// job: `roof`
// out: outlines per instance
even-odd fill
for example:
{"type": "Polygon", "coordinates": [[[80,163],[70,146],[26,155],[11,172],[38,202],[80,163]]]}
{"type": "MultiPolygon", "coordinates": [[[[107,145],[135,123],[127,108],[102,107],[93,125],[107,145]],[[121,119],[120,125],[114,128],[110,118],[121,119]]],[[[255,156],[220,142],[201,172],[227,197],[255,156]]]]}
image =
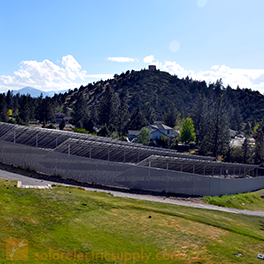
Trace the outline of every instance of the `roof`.
{"type": "Polygon", "coordinates": [[[55,117],[58,118],[67,116],[66,115],[66,114],[59,112],[57,113],[55,113],[55,117]]]}
{"type": "Polygon", "coordinates": [[[172,130],[174,129],[164,124],[160,121],[155,121],[157,122],[153,122],[155,123],[148,126],[151,127],[161,130],[172,130]]]}
{"type": "Polygon", "coordinates": [[[140,130],[128,130],[128,135],[133,136],[138,136],[140,134],[140,130]]]}

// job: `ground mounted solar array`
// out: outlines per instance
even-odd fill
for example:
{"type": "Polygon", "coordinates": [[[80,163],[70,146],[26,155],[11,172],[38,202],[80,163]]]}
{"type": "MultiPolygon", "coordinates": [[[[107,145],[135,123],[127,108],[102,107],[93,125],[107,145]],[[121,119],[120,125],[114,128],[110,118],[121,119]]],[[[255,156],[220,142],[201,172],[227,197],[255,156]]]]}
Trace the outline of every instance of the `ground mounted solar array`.
{"type": "Polygon", "coordinates": [[[174,150],[164,149],[146,146],[139,144],[116,140],[110,138],[94,136],[88,134],[76,133],[69,131],[64,131],[34,127],[17,125],[0,122],[0,140],[6,141],[38,148],[49,149],[55,152],[101,160],[134,164],[151,167],[205,175],[220,176],[237,176],[244,175],[258,166],[243,164],[221,163],[213,161],[214,158],[210,157],[186,154],[180,153],[174,150]]]}

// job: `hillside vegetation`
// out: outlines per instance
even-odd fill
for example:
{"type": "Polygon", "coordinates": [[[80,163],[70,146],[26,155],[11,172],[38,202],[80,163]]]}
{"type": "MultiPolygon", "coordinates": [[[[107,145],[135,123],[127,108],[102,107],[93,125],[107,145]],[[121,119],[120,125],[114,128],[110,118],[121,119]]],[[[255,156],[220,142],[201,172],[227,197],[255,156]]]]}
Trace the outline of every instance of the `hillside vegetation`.
{"type": "MultiPolygon", "coordinates": [[[[51,189],[22,189],[12,186],[16,183],[0,179],[0,202],[1,212],[0,223],[1,227],[0,250],[0,263],[10,263],[6,258],[6,239],[28,239],[28,263],[39,263],[55,262],[64,263],[125,263],[248,263],[261,263],[262,260],[257,259],[257,255],[263,252],[264,233],[263,228],[263,218],[251,216],[232,214],[227,213],[145,201],[114,197],[110,194],[91,192],[78,188],[62,187],[58,186],[51,189]]],[[[14,261],[19,255],[20,249],[14,254],[14,261]]],[[[15,263],[22,263],[25,261],[15,261],[15,263]]]]}
{"type": "Polygon", "coordinates": [[[90,110],[94,106],[99,105],[107,89],[112,89],[119,96],[120,100],[124,99],[128,105],[131,113],[134,108],[140,106],[142,110],[148,102],[155,110],[158,119],[162,120],[169,107],[172,103],[176,106],[177,110],[182,112],[185,117],[189,116],[192,112],[193,107],[197,98],[202,94],[207,98],[214,100],[220,92],[224,93],[227,106],[228,115],[230,116],[238,105],[244,122],[248,121],[254,118],[257,122],[262,120],[264,109],[264,96],[257,91],[253,91],[250,89],[241,89],[238,87],[234,90],[229,86],[225,88],[219,80],[209,86],[203,81],[194,81],[188,77],[181,79],[168,73],[157,70],[153,71],[146,70],[136,71],[131,70],[119,75],[117,73],[114,78],[105,81],[101,81],[85,86],[81,86],[80,89],[76,89],[66,94],[65,102],[72,107],[80,93],[83,94],[90,110]]]}

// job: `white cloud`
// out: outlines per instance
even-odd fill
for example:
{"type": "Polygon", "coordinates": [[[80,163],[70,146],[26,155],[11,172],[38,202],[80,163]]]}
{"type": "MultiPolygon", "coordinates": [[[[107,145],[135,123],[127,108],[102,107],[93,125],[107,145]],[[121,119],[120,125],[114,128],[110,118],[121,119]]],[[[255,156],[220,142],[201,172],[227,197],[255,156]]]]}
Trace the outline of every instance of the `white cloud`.
{"type": "Polygon", "coordinates": [[[19,89],[28,86],[46,91],[55,90],[53,91],[72,89],[76,87],[80,87],[84,83],[89,83],[88,78],[99,79],[106,79],[114,77],[110,74],[101,74],[87,75],[87,71],[82,71],[79,63],[75,59],[72,55],[69,55],[62,57],[61,66],[55,64],[47,59],[40,62],[36,61],[22,61],[18,70],[14,72],[13,76],[8,76],[4,75],[0,76],[0,91],[13,90],[19,89]]]}
{"type": "Polygon", "coordinates": [[[148,64],[152,63],[155,59],[153,55],[149,55],[151,56],[147,56],[143,59],[144,63],[148,64]]]}
{"type": "Polygon", "coordinates": [[[255,90],[259,90],[262,94],[264,91],[264,70],[256,69],[234,69],[229,67],[225,65],[216,65],[212,66],[210,70],[204,71],[197,73],[191,70],[187,70],[175,62],[171,61],[166,61],[160,68],[170,73],[170,74],[174,74],[181,78],[188,76],[196,80],[204,81],[204,80],[208,83],[212,83],[217,81],[215,80],[222,78],[224,86],[230,85],[232,88],[236,88],[238,85],[242,88],[249,88],[255,90]]]}
{"type": "Polygon", "coordinates": [[[112,74],[95,74],[91,75],[87,75],[87,77],[92,78],[100,79],[104,79],[104,80],[113,78],[114,75],[112,74]]]}
{"type": "Polygon", "coordinates": [[[121,62],[132,62],[139,61],[135,58],[121,57],[108,57],[107,59],[108,61],[121,62]]]}
{"type": "Polygon", "coordinates": [[[165,71],[169,72],[171,74],[175,74],[179,76],[184,77],[188,75],[192,75],[193,73],[193,71],[189,71],[185,70],[185,69],[175,62],[169,61],[165,61],[165,63],[166,64],[162,65],[162,69],[165,71]]]}

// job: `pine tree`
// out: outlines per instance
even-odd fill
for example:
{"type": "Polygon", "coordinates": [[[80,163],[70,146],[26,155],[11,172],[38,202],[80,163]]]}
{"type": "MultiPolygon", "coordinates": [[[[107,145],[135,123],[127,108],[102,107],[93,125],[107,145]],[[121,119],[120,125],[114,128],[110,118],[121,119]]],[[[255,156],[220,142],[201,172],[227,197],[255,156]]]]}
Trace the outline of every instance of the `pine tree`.
{"type": "Polygon", "coordinates": [[[0,94],[0,121],[3,122],[7,122],[8,120],[8,113],[7,106],[5,98],[5,95],[4,94],[0,94]]]}
{"type": "Polygon", "coordinates": [[[207,133],[201,144],[200,149],[200,153],[203,154],[207,154],[211,153],[215,158],[219,155],[223,155],[228,149],[229,144],[230,140],[230,135],[229,131],[227,115],[226,115],[223,101],[221,95],[219,95],[216,101],[213,105],[209,119],[208,125],[206,127],[207,133]]]}
{"type": "Polygon", "coordinates": [[[138,106],[132,113],[130,122],[129,123],[129,129],[134,130],[139,130],[145,126],[146,126],[148,122],[147,121],[144,115],[141,110],[140,106],[138,106]]]}
{"type": "Polygon", "coordinates": [[[208,101],[203,94],[200,94],[197,98],[196,102],[194,104],[193,110],[191,115],[196,133],[196,142],[199,146],[201,144],[205,137],[207,132],[206,133],[206,129],[208,122],[208,112],[209,114],[208,105],[208,101]]]}
{"type": "Polygon", "coordinates": [[[30,118],[30,107],[29,105],[27,96],[24,95],[22,98],[22,101],[21,106],[19,110],[19,117],[23,122],[28,123],[28,122],[30,118]]]}
{"type": "Polygon", "coordinates": [[[120,104],[120,102],[119,97],[115,94],[114,94],[112,89],[108,89],[105,93],[101,101],[99,108],[99,115],[98,113],[99,118],[99,122],[100,124],[110,126],[108,125],[112,124],[116,126],[118,121],[117,118],[117,111],[120,104]]]}
{"type": "Polygon", "coordinates": [[[247,164],[249,160],[250,156],[251,148],[249,144],[249,140],[248,137],[246,137],[242,145],[242,149],[243,161],[244,164],[247,164]]]}
{"type": "Polygon", "coordinates": [[[129,121],[130,115],[129,111],[128,110],[128,106],[125,101],[124,98],[121,102],[120,106],[118,108],[118,114],[117,129],[119,136],[125,135],[127,131],[127,125],[129,121]]]}
{"type": "Polygon", "coordinates": [[[242,122],[243,122],[240,110],[238,104],[235,108],[231,117],[231,129],[235,130],[236,131],[241,131],[242,127],[242,122]]]}
{"type": "Polygon", "coordinates": [[[171,104],[168,109],[167,112],[164,117],[164,121],[166,125],[173,128],[174,126],[175,128],[177,116],[177,112],[176,108],[174,104],[171,104]]]}
{"type": "Polygon", "coordinates": [[[148,122],[148,124],[153,124],[156,119],[156,116],[155,111],[153,107],[152,108],[149,102],[147,103],[146,104],[146,105],[143,111],[143,113],[145,116],[148,122]]]}
{"type": "Polygon", "coordinates": [[[258,129],[258,137],[256,138],[255,145],[255,149],[254,160],[255,164],[261,164],[263,162],[264,158],[264,126],[263,121],[262,123],[258,129]]]}
{"type": "Polygon", "coordinates": [[[7,108],[13,110],[13,91],[8,90],[6,97],[7,108]]]}
{"type": "Polygon", "coordinates": [[[72,119],[73,117],[73,124],[76,125],[79,121],[83,124],[84,119],[87,118],[88,114],[87,109],[87,104],[82,94],[79,94],[73,108],[72,119]]]}
{"type": "Polygon", "coordinates": [[[59,125],[59,129],[62,130],[64,129],[65,125],[65,121],[63,118],[61,122],[59,125]]]}
{"type": "Polygon", "coordinates": [[[99,121],[97,108],[95,104],[94,106],[92,106],[90,114],[92,121],[96,124],[98,124],[99,121]]]}

